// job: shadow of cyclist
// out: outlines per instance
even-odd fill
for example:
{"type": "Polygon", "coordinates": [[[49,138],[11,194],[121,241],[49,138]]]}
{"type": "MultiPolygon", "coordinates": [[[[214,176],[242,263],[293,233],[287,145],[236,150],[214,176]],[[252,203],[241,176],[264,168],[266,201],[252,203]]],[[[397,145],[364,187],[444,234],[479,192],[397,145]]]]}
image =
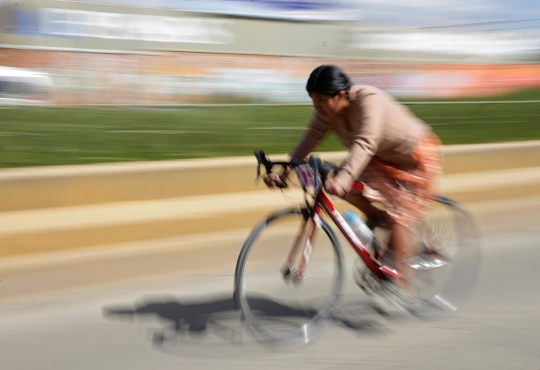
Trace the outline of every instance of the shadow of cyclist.
{"type": "MultiPolygon", "coordinates": [[[[109,319],[127,319],[139,322],[152,317],[158,319],[160,327],[151,329],[152,346],[162,349],[167,344],[187,346],[193,348],[193,344],[205,347],[219,345],[226,345],[243,346],[254,342],[250,335],[246,335],[246,328],[242,321],[241,314],[231,297],[224,296],[207,300],[197,301],[180,301],[172,297],[153,297],[144,299],[133,306],[111,306],[103,308],[103,316],[109,319]]],[[[334,320],[337,324],[355,332],[381,332],[381,326],[379,321],[365,314],[369,309],[365,302],[349,302],[336,316],[334,320]]],[[[251,307],[268,317],[279,318],[308,318],[313,316],[316,312],[288,306],[262,297],[251,297],[250,301],[251,307]]],[[[190,355],[197,355],[191,351],[190,355]]]]}

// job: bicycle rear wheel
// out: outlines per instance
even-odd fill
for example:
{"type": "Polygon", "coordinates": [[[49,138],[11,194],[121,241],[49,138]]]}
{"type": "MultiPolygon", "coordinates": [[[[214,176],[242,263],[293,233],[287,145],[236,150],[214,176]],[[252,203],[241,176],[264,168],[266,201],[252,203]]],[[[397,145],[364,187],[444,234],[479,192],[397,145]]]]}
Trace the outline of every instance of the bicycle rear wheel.
{"type": "Polygon", "coordinates": [[[304,228],[306,211],[301,209],[288,209],[277,212],[262,220],[254,229],[243,246],[237,263],[235,277],[235,298],[246,322],[256,339],[263,343],[275,346],[286,346],[306,344],[318,336],[331,317],[338,303],[343,284],[343,260],[338,240],[327,222],[322,219],[313,241],[311,256],[303,278],[299,278],[297,269],[309,230],[310,218],[304,228]],[[284,273],[289,255],[298,236],[300,236],[300,247],[289,274],[284,273]]]}
{"type": "Polygon", "coordinates": [[[413,284],[417,293],[417,304],[414,310],[418,316],[429,318],[445,316],[458,310],[466,301],[473,289],[480,268],[481,253],[476,225],[471,215],[456,202],[446,197],[438,195],[435,199],[434,207],[428,215],[424,216],[415,230],[415,235],[421,254],[408,264],[414,267],[416,271],[413,284]]]}

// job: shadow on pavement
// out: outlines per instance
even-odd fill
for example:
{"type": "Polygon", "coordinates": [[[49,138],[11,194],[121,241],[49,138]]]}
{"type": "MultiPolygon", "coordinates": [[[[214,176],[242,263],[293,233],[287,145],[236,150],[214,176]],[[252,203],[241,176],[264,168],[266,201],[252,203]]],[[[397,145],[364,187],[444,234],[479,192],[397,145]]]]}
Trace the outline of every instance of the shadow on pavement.
{"type": "MultiPolygon", "coordinates": [[[[120,305],[104,307],[103,316],[108,319],[121,320],[127,320],[137,325],[139,330],[148,335],[154,347],[167,352],[192,356],[217,356],[210,349],[216,347],[243,348],[247,346],[251,348],[260,347],[249,333],[247,326],[243,323],[240,311],[236,309],[233,297],[223,296],[205,300],[191,300],[180,301],[174,297],[152,297],[144,298],[133,306],[120,305]]],[[[334,319],[335,323],[356,333],[380,333],[385,331],[377,316],[365,302],[350,302],[340,310],[334,319]]],[[[278,318],[309,318],[313,313],[305,310],[289,307],[265,298],[251,298],[251,304],[268,316],[278,318]]],[[[228,351],[230,355],[234,355],[235,351],[228,351]]],[[[221,351],[219,356],[224,355],[221,351]]]]}

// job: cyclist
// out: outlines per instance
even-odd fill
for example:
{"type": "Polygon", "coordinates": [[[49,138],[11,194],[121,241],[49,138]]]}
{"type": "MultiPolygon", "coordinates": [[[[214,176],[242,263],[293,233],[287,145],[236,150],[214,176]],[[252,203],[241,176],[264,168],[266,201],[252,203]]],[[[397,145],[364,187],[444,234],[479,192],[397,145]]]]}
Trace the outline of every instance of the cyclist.
{"type": "MultiPolygon", "coordinates": [[[[307,130],[291,153],[291,158],[305,159],[329,133],[333,132],[344,146],[348,148],[348,154],[334,177],[327,180],[324,185],[326,193],[340,197],[360,209],[367,217],[371,226],[375,224],[389,229],[388,252],[381,257],[404,275],[394,283],[405,292],[414,294],[413,287],[407,282],[414,272],[403,262],[416,254],[410,227],[416,223],[429,204],[431,190],[434,180],[442,172],[438,149],[440,142],[429,126],[413,114],[409,109],[381,90],[367,85],[352,85],[350,78],[338,67],[331,65],[321,65],[312,71],[307,82],[306,89],[313,102],[315,112],[307,130]],[[361,182],[365,185],[362,193],[350,192],[353,182],[361,182]],[[377,203],[384,207],[375,207],[372,203],[377,203]]],[[[268,187],[283,186],[287,176],[288,172],[281,175],[268,173],[264,180],[268,187]]]]}

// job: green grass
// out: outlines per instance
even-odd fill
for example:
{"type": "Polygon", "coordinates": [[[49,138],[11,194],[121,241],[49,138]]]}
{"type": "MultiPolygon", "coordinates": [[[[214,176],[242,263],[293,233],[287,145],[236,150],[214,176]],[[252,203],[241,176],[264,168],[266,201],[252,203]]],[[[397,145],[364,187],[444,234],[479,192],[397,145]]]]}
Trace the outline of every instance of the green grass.
{"type": "MultiPolygon", "coordinates": [[[[255,148],[262,148],[269,153],[287,153],[296,143],[312,113],[312,107],[237,107],[191,108],[172,110],[141,110],[58,108],[0,109],[0,167],[14,167],[48,165],[194,158],[251,155],[255,148]]],[[[477,143],[540,139],[540,103],[517,104],[454,104],[410,105],[413,112],[430,124],[445,144],[477,143]]],[[[540,100],[540,89],[521,92],[510,96],[498,97],[497,100],[540,100]]],[[[320,148],[321,151],[344,149],[332,135],[320,148]]]]}
{"type": "MultiPolygon", "coordinates": [[[[540,101],[540,89],[527,89],[508,95],[494,97],[467,99],[466,102],[487,101],[516,101],[516,103],[504,104],[497,103],[489,104],[433,104],[409,105],[410,109],[418,116],[431,125],[433,129],[441,138],[444,144],[462,144],[496,142],[529,140],[540,139],[540,103],[517,103],[521,101],[540,101]]],[[[431,102],[441,102],[441,100],[432,100],[431,102]]],[[[462,98],[456,101],[464,101],[462,98]]]]}

